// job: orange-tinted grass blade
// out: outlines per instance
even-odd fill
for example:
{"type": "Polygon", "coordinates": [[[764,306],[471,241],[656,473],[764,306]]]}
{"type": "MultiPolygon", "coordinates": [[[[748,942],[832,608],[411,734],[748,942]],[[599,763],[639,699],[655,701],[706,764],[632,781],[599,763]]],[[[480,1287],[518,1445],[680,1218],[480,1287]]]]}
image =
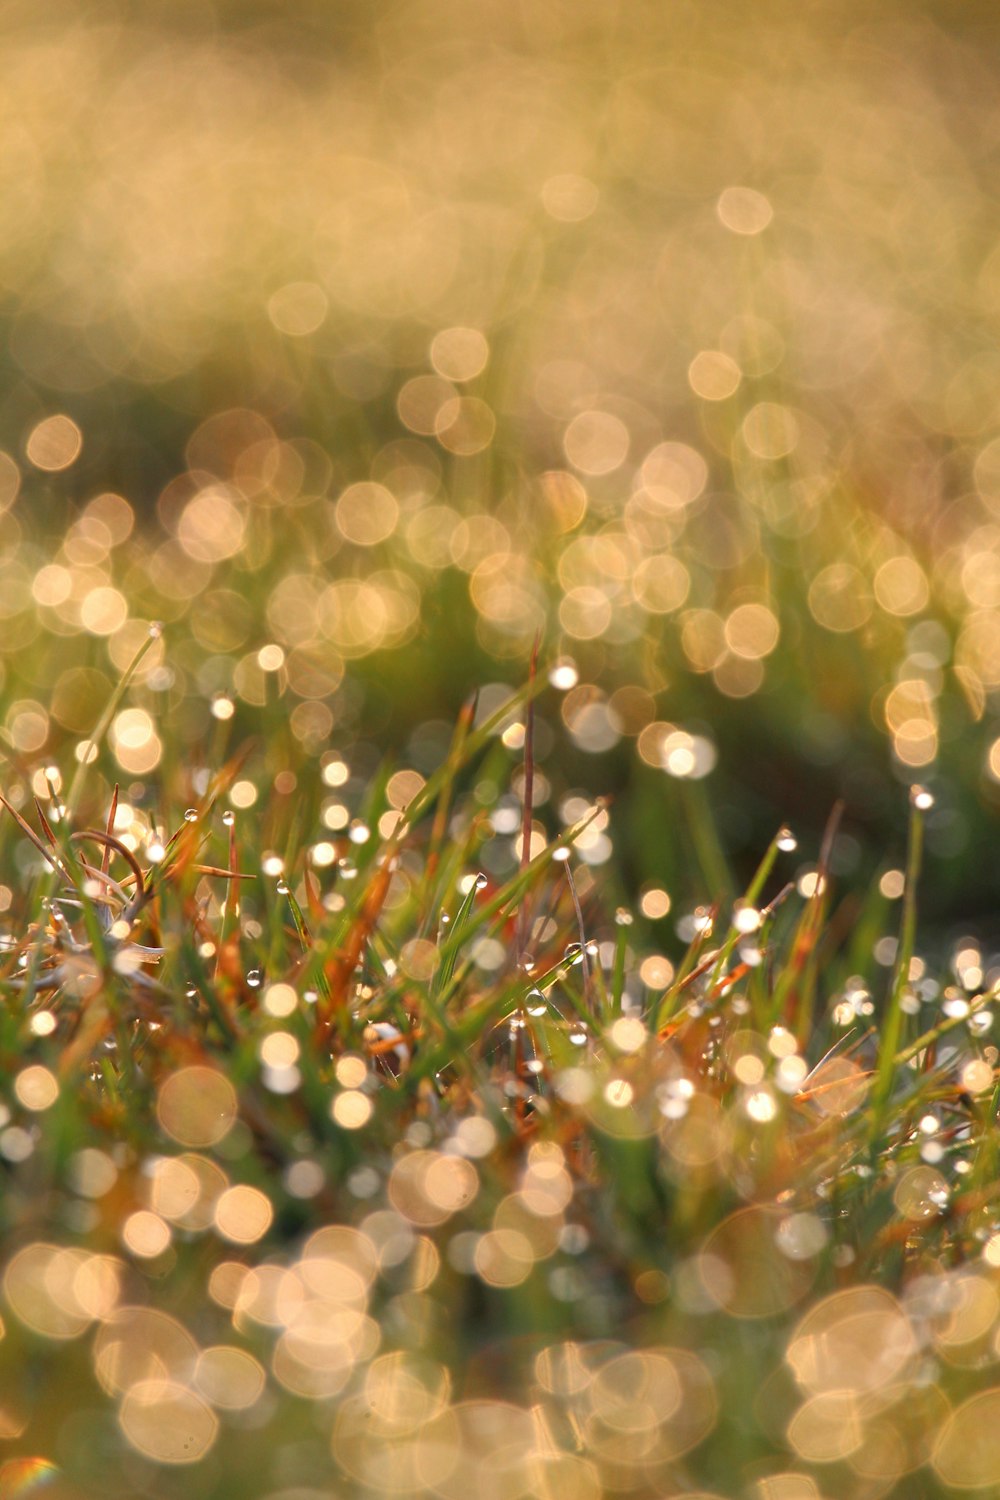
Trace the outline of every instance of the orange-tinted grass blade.
{"type": "Polygon", "coordinates": [[[330,991],[317,1004],[316,1034],[321,1043],[327,1040],[335,1016],[347,1001],[352,977],[359,963],[383,907],[395,867],[395,860],[390,852],[376,868],[367,888],[359,911],[347,937],[346,945],[328,960],[324,971],[330,991]]]}
{"type": "MultiPolygon", "coordinates": [[[[113,835],[115,819],[119,801],[119,785],[116,781],[113,787],[106,828],[106,834],[109,840],[113,835]]],[[[101,867],[102,873],[107,873],[109,868],[112,847],[109,842],[104,849],[101,867]]]]}
{"type": "Polygon", "coordinates": [[[304,884],[309,912],[313,920],[318,923],[322,922],[327,914],[321,899],[321,889],[319,881],[314,872],[307,869],[304,874],[304,884]]]}
{"type": "Polygon", "coordinates": [[[39,837],[17,810],[0,793],[0,804],[8,811],[25,835],[45,858],[54,871],[64,874],[68,873],[46,845],[39,837]]]}
{"type": "Polygon", "coordinates": [[[41,826],[46,839],[51,847],[57,847],[57,841],[54,833],[49,824],[38,798],[34,797],[34,802],[41,826]]]}

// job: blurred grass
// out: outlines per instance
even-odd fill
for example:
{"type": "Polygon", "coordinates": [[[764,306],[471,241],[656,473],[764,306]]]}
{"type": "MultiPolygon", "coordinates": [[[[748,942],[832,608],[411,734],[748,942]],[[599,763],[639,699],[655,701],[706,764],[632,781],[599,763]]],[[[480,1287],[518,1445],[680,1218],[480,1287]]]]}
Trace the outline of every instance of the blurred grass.
{"type": "MultiPolygon", "coordinates": [[[[928,836],[934,918],[988,917],[995,902],[979,805],[997,803],[989,759],[997,668],[993,458],[998,217],[988,186],[998,129],[990,72],[998,41],[989,10],[940,6],[835,7],[617,6],[532,7],[311,7],[7,6],[8,103],[1,127],[11,208],[0,243],[0,348],[7,365],[0,437],[25,479],[6,531],[7,656],[10,699],[49,694],[69,658],[94,661],[93,633],[66,607],[54,659],[37,636],[30,579],[95,492],[120,490],[139,519],[142,540],[94,564],[137,614],[168,618],[221,588],[208,653],[236,655],[277,634],[266,604],[280,577],[301,565],[355,575],[400,567],[413,581],[421,611],[397,636],[403,656],[382,655],[377,629],[354,660],[345,729],[402,749],[426,710],[450,720],[471,684],[504,677],[543,623],[600,693],[639,688],[610,731],[587,735],[569,773],[608,789],[648,797],[624,743],[651,717],[707,725],[721,752],[722,832],[744,879],[777,818],[819,829],[834,799],[847,801],[841,859],[891,838],[892,782],[936,770],[938,805],[928,836]],[[189,571],[191,538],[163,554],[183,506],[161,498],[184,471],[233,495],[255,543],[189,571]],[[375,475],[405,507],[385,541],[358,549],[318,503],[375,475]],[[775,654],[743,657],[717,642],[731,611],[748,601],[773,611],[782,631],[775,654]],[[83,449],[67,467],[39,469],[25,453],[32,430],[61,411],[80,427],[83,449]],[[701,492],[671,490],[641,465],[662,440],[686,444],[709,465],[701,492]],[[455,359],[432,340],[471,327],[489,358],[472,382],[425,378],[455,359]],[[884,694],[898,680],[919,686],[886,723],[884,694]],[[484,514],[503,525],[471,544],[456,528],[484,514]],[[537,477],[556,468],[573,476],[540,504],[537,477]],[[209,415],[250,410],[250,415],[191,437],[209,415]],[[681,560],[689,582],[660,576],[665,552],[681,560]],[[844,596],[822,592],[837,567],[844,596]]],[[[174,700],[191,695],[186,734],[203,733],[193,684],[179,678],[174,700]]]]}

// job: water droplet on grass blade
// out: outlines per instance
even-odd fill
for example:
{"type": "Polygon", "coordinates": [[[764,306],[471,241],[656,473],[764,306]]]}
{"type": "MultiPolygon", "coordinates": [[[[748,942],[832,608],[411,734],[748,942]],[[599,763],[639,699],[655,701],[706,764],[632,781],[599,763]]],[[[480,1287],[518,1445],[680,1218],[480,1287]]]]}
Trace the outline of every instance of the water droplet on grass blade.
{"type": "Polygon", "coordinates": [[[185,810],[183,817],[185,822],[190,823],[197,822],[199,814],[197,809],[192,807],[185,810]]]}
{"type": "Polygon", "coordinates": [[[797,839],[795,835],[789,827],[783,826],[779,831],[776,837],[776,842],[777,848],[783,852],[793,852],[797,847],[797,839]]]}

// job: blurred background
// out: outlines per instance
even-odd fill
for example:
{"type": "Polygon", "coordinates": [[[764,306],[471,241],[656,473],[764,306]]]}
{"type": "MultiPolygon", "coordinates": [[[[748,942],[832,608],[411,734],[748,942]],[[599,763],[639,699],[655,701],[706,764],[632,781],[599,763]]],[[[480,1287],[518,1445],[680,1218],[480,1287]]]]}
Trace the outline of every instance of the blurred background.
{"type": "Polygon", "coordinates": [[[336,749],[362,780],[384,752],[425,772],[442,756],[458,706],[478,687],[484,711],[524,678],[537,631],[555,683],[539,707],[539,819],[554,830],[577,790],[615,794],[611,832],[590,850],[629,890],[651,880],[704,900],[715,859],[743,879],[779,823],[791,822],[811,857],[832,803],[847,802],[833,867],[855,881],[899,858],[909,783],[933,787],[925,903],[932,921],[996,928],[995,818],[1000,807],[1000,201],[999,24],[994,6],[911,0],[881,4],[576,0],[380,3],[25,0],[0,6],[5,70],[0,115],[0,645],[7,759],[30,772],[87,736],[112,684],[155,618],[166,625],[115,749],[136,806],[163,753],[158,725],[195,761],[256,733],[260,766],[274,776],[336,749]],[[719,846],[694,859],[687,830],[702,799],[716,810],[719,846]]]}

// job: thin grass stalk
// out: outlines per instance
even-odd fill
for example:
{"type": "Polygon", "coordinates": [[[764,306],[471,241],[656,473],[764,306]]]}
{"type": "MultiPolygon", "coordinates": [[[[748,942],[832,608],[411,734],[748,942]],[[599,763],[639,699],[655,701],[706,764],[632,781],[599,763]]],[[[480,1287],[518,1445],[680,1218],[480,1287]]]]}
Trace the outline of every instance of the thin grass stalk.
{"type": "Polygon", "coordinates": [[[916,895],[922,856],[925,795],[918,787],[911,792],[907,858],[901,922],[896,955],[885,1014],[882,1020],[878,1063],[873,1094],[874,1121],[877,1128],[881,1123],[886,1105],[891,1095],[899,1063],[897,1059],[903,1022],[902,1002],[909,979],[909,972],[914,950],[917,913],[916,895]]]}

